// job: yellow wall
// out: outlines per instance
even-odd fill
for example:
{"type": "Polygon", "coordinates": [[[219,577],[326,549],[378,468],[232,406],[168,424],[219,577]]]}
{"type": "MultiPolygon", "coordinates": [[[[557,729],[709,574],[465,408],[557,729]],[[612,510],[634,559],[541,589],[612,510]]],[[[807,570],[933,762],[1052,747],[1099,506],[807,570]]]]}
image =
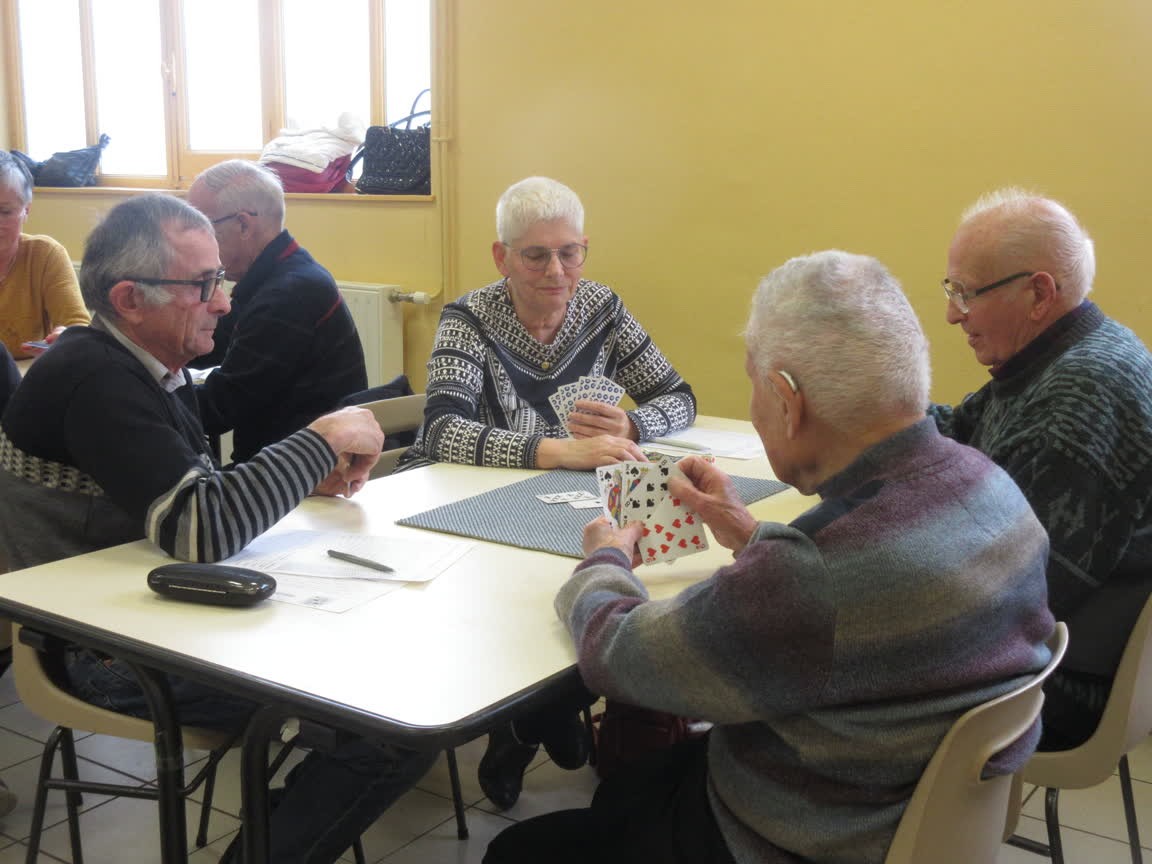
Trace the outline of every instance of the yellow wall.
{"type": "MultiPolygon", "coordinates": [[[[986,380],[959,335],[943,322],[944,301],[939,285],[948,240],[960,210],[983,190],[1010,183],[1028,184],[1069,203],[1096,237],[1100,264],[1095,298],[1104,309],[1152,341],[1152,315],[1142,278],[1152,199],[1152,5],[1145,0],[878,0],[869,4],[719,0],[700,5],[588,0],[575,6],[539,6],[517,0],[444,0],[454,32],[452,161],[458,278],[450,297],[495,278],[489,252],[495,200],[508,183],[537,172],[571,184],[585,200],[592,247],[586,274],[614,286],[695,388],[705,412],[745,417],[747,394],[739,335],[757,277],[792,255],[832,246],[878,255],[902,280],[934,343],[935,399],[953,401],[986,380]]],[[[414,290],[438,290],[439,204],[406,207],[291,201],[288,226],[341,279],[410,283],[414,290]]],[[[59,235],[76,255],[95,206],[89,192],[39,194],[31,228],[59,235]]],[[[437,316],[435,306],[408,314],[406,367],[419,387],[437,316]]]]}
{"type": "Polygon", "coordinates": [[[832,246],[877,255],[901,278],[932,339],[936,399],[953,401],[987,379],[956,330],[946,327],[940,287],[947,243],[960,211],[983,190],[1008,183],[1030,184],[1069,203],[1096,236],[1100,265],[1096,298],[1103,308],[1152,341],[1152,315],[1144,279],[1152,203],[1152,4],[1141,0],[882,0],[870,3],[721,0],[692,5],[596,0],[545,9],[515,0],[456,1],[460,275],[463,288],[482,284],[494,272],[487,256],[495,199],[508,184],[532,172],[552,175],[576,188],[585,201],[592,247],[585,273],[614,286],[697,390],[703,412],[745,416],[747,395],[739,336],[756,279],[790,256],[832,246]]]}

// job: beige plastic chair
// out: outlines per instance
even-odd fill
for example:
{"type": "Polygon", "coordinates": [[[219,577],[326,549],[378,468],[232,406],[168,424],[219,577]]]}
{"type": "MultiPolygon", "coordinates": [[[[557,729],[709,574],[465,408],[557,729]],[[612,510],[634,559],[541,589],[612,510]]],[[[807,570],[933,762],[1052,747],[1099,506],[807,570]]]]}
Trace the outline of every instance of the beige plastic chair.
{"type": "MultiPolygon", "coordinates": [[[[105,735],[150,742],[154,741],[155,730],[152,722],[98,707],[83,701],[57,686],[46,666],[41,651],[21,639],[21,626],[13,624],[12,654],[16,688],[24,705],[38,716],[57,724],[43,751],[28,845],[27,862],[33,864],[37,859],[48,791],[52,788],[65,790],[72,848],[72,861],[82,862],[78,815],[81,792],[86,790],[107,794],[158,799],[158,792],[154,788],[79,781],[72,729],[79,729],[105,735]],[[62,776],[52,777],[52,767],[57,750],[61,755],[62,776]]],[[[204,783],[204,799],[196,842],[198,847],[205,846],[217,763],[238,735],[188,727],[182,727],[184,747],[212,751],[208,762],[181,793],[186,797],[204,783]]],[[[39,636],[30,632],[24,636],[34,641],[39,636]]]]}
{"type": "MultiPolygon", "coordinates": [[[[1142,856],[1127,754],[1141,743],[1152,730],[1152,596],[1146,603],[1130,635],[1099,725],[1090,739],[1072,750],[1035,753],[1021,772],[1023,782],[1046,788],[1045,815],[1048,837],[1048,844],[1014,836],[1007,841],[1013,845],[1047,856],[1059,864],[1064,862],[1059,823],[1058,800],[1060,790],[1090,788],[1106,781],[1118,767],[1133,864],[1141,864],[1142,856]]],[[[1014,820],[1019,808],[1018,797],[1009,818],[1014,820]]]]}
{"type": "Polygon", "coordinates": [[[885,860],[885,864],[971,864],[996,860],[1004,829],[1005,815],[1013,780],[1012,774],[983,779],[981,773],[990,758],[1027,732],[1039,714],[1043,701],[1042,684],[1063,657],[1067,644],[1067,628],[1058,622],[1050,644],[1053,658],[1039,674],[1017,689],[968,711],[954,723],[927,766],[906,809],[885,860]]]}
{"type": "MultiPolygon", "coordinates": [[[[415,431],[423,421],[426,397],[423,393],[365,403],[358,406],[372,411],[386,437],[400,432],[415,431]]],[[[374,479],[391,473],[407,448],[399,448],[385,451],[371,473],[370,478],[374,479]]]]}

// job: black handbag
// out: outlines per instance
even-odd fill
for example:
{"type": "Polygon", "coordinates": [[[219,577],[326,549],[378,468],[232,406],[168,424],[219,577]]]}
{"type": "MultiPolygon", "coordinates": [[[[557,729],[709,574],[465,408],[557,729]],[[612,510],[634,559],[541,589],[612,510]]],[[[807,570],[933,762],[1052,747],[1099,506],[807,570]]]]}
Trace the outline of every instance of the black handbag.
{"type": "Polygon", "coordinates": [[[427,123],[413,128],[412,123],[417,118],[430,117],[430,111],[415,111],[418,101],[431,90],[424,90],[417,97],[408,116],[386,126],[370,126],[367,130],[364,144],[356,152],[346,174],[347,182],[354,182],[359,194],[392,194],[431,195],[430,138],[430,127],[427,123]],[[363,166],[359,179],[353,180],[353,169],[363,159],[363,166]]]}
{"type": "Polygon", "coordinates": [[[20,159],[31,173],[35,186],[48,187],[79,187],[96,185],[96,173],[103,150],[111,140],[107,134],[101,134],[98,144],[76,150],[58,152],[42,162],[37,162],[24,154],[13,150],[13,155],[20,159]]]}

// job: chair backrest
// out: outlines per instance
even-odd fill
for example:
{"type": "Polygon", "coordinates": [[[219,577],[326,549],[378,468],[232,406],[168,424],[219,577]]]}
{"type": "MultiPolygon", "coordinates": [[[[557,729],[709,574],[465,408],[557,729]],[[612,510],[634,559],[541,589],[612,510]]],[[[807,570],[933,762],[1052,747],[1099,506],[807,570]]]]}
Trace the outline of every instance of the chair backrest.
{"type": "MultiPolygon", "coordinates": [[[[13,667],[17,691],[25,706],[40,717],[60,726],[135,740],[154,741],[155,733],[153,722],[99,707],[86,702],[58,687],[45,666],[40,651],[20,639],[20,625],[13,624],[13,667]]],[[[224,745],[232,736],[228,733],[182,727],[182,735],[184,747],[211,750],[224,745]]]]}
{"type": "MultiPolygon", "coordinates": [[[[422,393],[408,396],[386,399],[365,403],[358,406],[372,411],[386,436],[417,430],[423,421],[426,396],[422,393]]],[[[387,475],[392,471],[407,448],[398,448],[391,450],[386,450],[370,475],[372,479],[387,475]]]]}
{"type": "Polygon", "coordinates": [[[1147,738],[1152,729],[1152,596],[1150,596],[1132,630],[1121,658],[1103,714],[1095,732],[1085,743],[1071,750],[1036,753],[1023,770],[1024,782],[1055,788],[1089,788],[1105,781],[1113,774],[1120,759],[1147,738]]]}
{"type": "Polygon", "coordinates": [[[990,758],[1028,731],[1039,714],[1043,703],[1042,684],[1062,658],[1067,646],[1067,628],[1059,622],[1050,644],[1052,659],[1040,673],[1015,690],[969,710],[954,723],[929,762],[906,808],[884,864],[916,864],[930,860],[935,864],[966,864],[996,860],[1002,838],[1013,774],[983,779],[982,772],[990,758]]]}

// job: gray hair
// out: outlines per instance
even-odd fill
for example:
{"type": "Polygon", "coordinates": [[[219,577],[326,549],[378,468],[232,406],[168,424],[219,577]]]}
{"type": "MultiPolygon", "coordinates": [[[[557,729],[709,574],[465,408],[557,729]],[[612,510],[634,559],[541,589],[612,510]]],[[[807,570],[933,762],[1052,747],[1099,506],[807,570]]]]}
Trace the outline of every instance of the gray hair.
{"type": "Polygon", "coordinates": [[[496,207],[496,225],[498,239],[504,243],[511,243],[521,238],[531,226],[538,223],[561,220],[582,236],[584,229],[584,211],[582,203],[574,191],[560,182],[546,177],[534,176],[520,181],[509,187],[500,198],[496,207]]]}
{"type": "Polygon", "coordinates": [[[1058,284],[1068,290],[1073,299],[1081,300],[1092,290],[1096,264],[1093,241],[1074,215],[1064,205],[1031,191],[1016,187],[1007,187],[983,195],[962,214],[961,226],[986,213],[994,213],[1003,220],[998,227],[997,243],[1001,256],[1019,261],[1022,265],[1051,271],[1058,284]]]}
{"type": "Polygon", "coordinates": [[[6,151],[0,150],[0,184],[9,186],[19,192],[25,206],[31,202],[33,195],[33,179],[27,167],[18,159],[6,151]]]}
{"type": "MultiPolygon", "coordinates": [[[[117,313],[107,297],[110,289],[127,276],[164,278],[168,271],[173,257],[165,230],[172,226],[179,230],[198,230],[212,234],[212,225],[204,215],[183,201],[168,194],[154,193],[128,199],[113,207],[86,240],[79,278],[82,295],[88,308],[107,317],[116,318],[117,313]]],[[[165,302],[172,295],[160,286],[149,286],[136,283],[145,301],[155,305],[165,302]]]]}
{"type": "Polygon", "coordinates": [[[284,226],[285,210],[284,190],[280,179],[275,172],[256,162],[234,159],[219,163],[203,171],[193,183],[201,184],[208,190],[219,207],[229,212],[247,211],[257,214],[282,230],[284,226]]]}
{"type": "Polygon", "coordinates": [[[745,336],[754,372],[761,376],[782,369],[792,375],[808,406],[817,416],[851,434],[895,413],[923,412],[927,405],[930,382],[928,344],[920,324],[899,283],[877,259],[836,250],[829,250],[791,259],[763,278],[755,294],[745,336]]]}

